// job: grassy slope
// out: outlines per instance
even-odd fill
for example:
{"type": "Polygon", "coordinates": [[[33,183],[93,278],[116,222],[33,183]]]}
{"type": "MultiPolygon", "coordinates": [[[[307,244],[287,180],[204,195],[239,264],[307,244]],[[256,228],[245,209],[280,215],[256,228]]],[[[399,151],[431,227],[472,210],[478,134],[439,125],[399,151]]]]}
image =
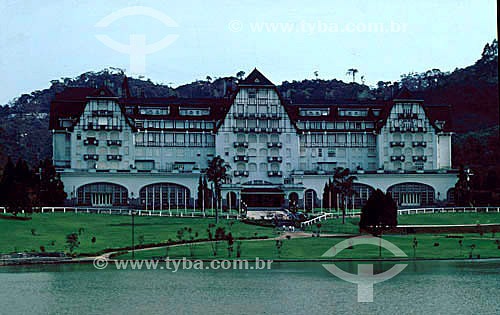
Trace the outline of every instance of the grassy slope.
{"type": "MultiPolygon", "coordinates": [[[[44,246],[47,251],[61,251],[66,250],[65,236],[70,233],[78,232],[80,228],[85,229],[79,238],[81,243],[77,253],[94,253],[106,248],[117,248],[131,246],[131,217],[127,216],[84,214],[67,214],[57,213],[55,214],[34,214],[32,220],[28,221],[0,220],[0,253],[6,253],[15,251],[34,250],[39,251],[40,246],[44,246]],[[96,243],[92,245],[91,238],[96,237],[96,243]],[[36,229],[36,235],[32,234],[31,229],[36,229]],[[55,246],[50,245],[55,240],[55,246]]],[[[176,218],[135,216],[135,236],[137,245],[139,236],[144,235],[144,244],[151,243],[165,242],[169,239],[177,240],[177,231],[184,227],[192,227],[193,233],[198,232],[200,238],[208,238],[207,232],[208,224],[216,222],[214,218],[206,219],[176,218]]],[[[253,237],[256,232],[258,236],[274,236],[274,229],[248,225],[236,221],[221,219],[220,224],[227,232],[231,231],[234,237],[253,237]],[[230,227],[230,222],[234,222],[234,226],[230,227]]],[[[188,239],[188,233],[184,232],[184,239],[188,239]]]]}
{"type": "MultiPolygon", "coordinates": [[[[33,215],[33,220],[27,221],[0,220],[0,252],[5,253],[14,251],[37,250],[43,245],[47,251],[57,251],[66,250],[65,236],[82,228],[85,230],[80,237],[81,244],[78,253],[94,253],[106,248],[116,248],[130,246],[131,218],[127,216],[83,214],[56,214],[33,215]],[[94,235],[98,241],[93,245],[90,240],[94,235]],[[35,229],[37,235],[32,235],[31,229],[35,229]],[[55,240],[55,246],[49,245],[55,240]]],[[[423,258],[448,258],[467,257],[470,250],[467,246],[475,244],[474,254],[479,254],[483,257],[499,257],[500,251],[489,233],[480,238],[477,234],[464,234],[464,244],[461,256],[457,239],[445,238],[445,235],[418,234],[417,238],[419,242],[416,256],[423,258]],[[438,247],[433,246],[435,242],[440,243],[438,247]]],[[[199,238],[208,238],[206,230],[209,223],[213,223],[214,219],[169,218],[163,217],[136,217],[136,245],[139,237],[143,235],[146,243],[154,243],[165,242],[169,239],[177,240],[177,231],[184,227],[191,227],[193,231],[199,233],[199,238]]],[[[459,224],[496,223],[500,222],[500,214],[496,213],[481,214],[469,213],[465,214],[461,213],[455,214],[436,214],[401,216],[398,221],[402,224],[459,224]]],[[[284,240],[281,258],[319,258],[329,248],[343,239],[339,238],[308,238],[300,239],[284,240]]],[[[236,237],[264,236],[271,237],[277,235],[273,229],[249,225],[235,221],[221,220],[221,224],[236,237]],[[231,228],[230,222],[235,222],[231,228]]],[[[253,241],[242,243],[243,258],[259,257],[264,258],[278,258],[274,241],[253,241]]],[[[346,218],[346,224],[342,224],[340,219],[322,221],[321,233],[343,233],[354,234],[358,233],[357,218],[346,218]]],[[[350,250],[346,250],[335,257],[342,258],[378,258],[378,248],[371,246],[360,246],[350,250]]],[[[394,243],[409,255],[413,257],[412,236],[388,236],[385,238],[394,243]]],[[[210,244],[196,244],[194,255],[198,258],[212,258],[210,244]]],[[[171,249],[169,255],[173,257],[190,257],[189,247],[184,246],[171,249]]],[[[137,252],[137,256],[146,258],[166,255],[164,249],[137,252]]],[[[226,244],[221,244],[220,258],[227,256],[226,244]]],[[[391,257],[388,253],[383,253],[383,257],[391,257]]],[[[316,230],[316,226],[308,229],[316,230]]],[[[184,239],[188,238],[187,232],[184,239]]]]}
{"type": "Polygon", "coordinates": [[[422,214],[414,215],[404,215],[398,217],[398,224],[407,225],[426,225],[424,224],[433,225],[435,224],[440,225],[479,224],[500,223],[500,213],[496,212],[491,212],[487,213],[441,213],[421,215],[422,214]]]}
{"type": "MultiPolygon", "coordinates": [[[[468,258],[471,244],[475,244],[476,248],[472,251],[475,258],[478,253],[484,258],[489,257],[500,257],[500,250],[494,239],[489,234],[482,237],[475,235],[464,235],[462,251],[457,238],[447,238],[443,235],[417,235],[418,245],[415,254],[415,258],[468,258]],[[439,246],[433,246],[439,242],[439,246]]],[[[327,250],[345,238],[302,238],[285,240],[279,258],[274,240],[256,241],[242,241],[242,259],[252,259],[256,257],[263,259],[310,259],[331,258],[322,256],[327,250]]],[[[346,249],[335,256],[335,258],[379,258],[379,247],[368,245],[357,245],[350,250],[346,249]]],[[[408,257],[413,258],[413,236],[386,236],[385,239],[396,245],[404,251],[408,257]]],[[[193,259],[213,259],[210,244],[196,244],[193,259]]],[[[191,258],[189,249],[186,245],[170,248],[168,255],[171,258],[180,258],[184,257],[191,258]]],[[[166,249],[156,249],[147,251],[139,251],[134,255],[138,259],[146,259],[166,255],[166,249]]],[[[226,243],[220,243],[217,259],[228,259],[226,243]]],[[[381,257],[395,257],[383,248],[381,257]]],[[[130,258],[130,254],[120,256],[120,258],[130,258]]],[[[232,258],[236,258],[234,253],[232,258]]]]}

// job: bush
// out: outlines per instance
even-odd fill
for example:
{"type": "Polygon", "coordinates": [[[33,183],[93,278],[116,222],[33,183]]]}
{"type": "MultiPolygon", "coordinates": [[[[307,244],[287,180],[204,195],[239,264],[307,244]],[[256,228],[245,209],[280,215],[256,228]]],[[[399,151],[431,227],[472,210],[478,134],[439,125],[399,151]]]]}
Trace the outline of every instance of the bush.
{"type": "Polygon", "coordinates": [[[385,228],[391,228],[397,226],[397,206],[392,197],[390,193],[385,194],[378,188],[370,197],[364,207],[362,208],[361,217],[359,224],[360,228],[366,228],[370,229],[374,227],[385,228]]]}

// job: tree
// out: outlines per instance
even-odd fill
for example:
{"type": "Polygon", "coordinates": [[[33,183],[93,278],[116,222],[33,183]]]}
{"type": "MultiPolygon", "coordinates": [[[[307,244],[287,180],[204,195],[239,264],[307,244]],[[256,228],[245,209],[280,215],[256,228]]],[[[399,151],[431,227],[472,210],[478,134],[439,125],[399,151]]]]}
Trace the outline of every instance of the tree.
{"type": "Polygon", "coordinates": [[[358,180],[356,176],[351,175],[349,168],[342,168],[340,167],[335,169],[333,178],[333,182],[334,190],[337,191],[342,205],[342,224],[346,223],[345,222],[345,214],[347,206],[347,202],[350,197],[355,194],[355,190],[353,188],[353,184],[355,180],[358,180]]]}
{"type": "Polygon", "coordinates": [[[281,253],[281,249],[283,245],[283,241],[281,240],[276,240],[275,245],[277,250],[278,258],[280,258],[281,253]]]}
{"type": "Polygon", "coordinates": [[[210,182],[212,182],[212,185],[215,191],[216,203],[215,207],[216,211],[216,223],[218,223],[218,212],[219,206],[221,199],[221,185],[224,183],[229,183],[231,178],[228,172],[230,169],[230,165],[226,163],[219,155],[209,162],[209,166],[207,172],[207,177],[210,182]]]}
{"type": "Polygon", "coordinates": [[[319,72],[317,70],[315,72],[314,70],[314,74],[317,81],[319,74],[319,72]]]}
{"type": "Polygon", "coordinates": [[[209,84],[212,80],[211,76],[207,75],[206,78],[207,82],[209,82],[209,84]]]}
{"type": "Polygon", "coordinates": [[[204,197],[205,192],[205,188],[203,185],[203,180],[201,175],[199,178],[198,187],[197,204],[197,208],[203,211],[205,210],[204,197]]]}
{"type": "Polygon", "coordinates": [[[353,82],[355,82],[355,76],[359,71],[357,69],[353,68],[349,69],[348,69],[346,73],[346,75],[352,75],[353,79],[353,82]]]}
{"type": "Polygon", "coordinates": [[[240,71],[238,72],[237,72],[236,76],[239,80],[243,80],[243,78],[245,74],[245,73],[244,71],[240,71]]]}
{"type": "Polygon", "coordinates": [[[71,233],[66,236],[66,242],[69,248],[71,254],[73,253],[74,249],[79,247],[80,243],[78,239],[78,234],[76,233],[71,233]]]}
{"type": "Polygon", "coordinates": [[[457,176],[458,180],[455,185],[456,201],[457,205],[464,206],[469,206],[471,199],[471,192],[472,188],[470,180],[472,175],[470,169],[460,166],[459,172],[457,176]]]}
{"type": "Polygon", "coordinates": [[[330,191],[330,181],[328,181],[327,183],[326,181],[323,191],[323,199],[322,197],[323,204],[323,208],[325,209],[329,208],[330,202],[330,197],[329,199],[330,191]]]}
{"type": "Polygon", "coordinates": [[[46,206],[57,206],[62,205],[67,196],[64,190],[64,185],[54,167],[51,160],[47,158],[42,162],[40,164],[40,177],[39,194],[39,198],[41,205],[46,206]]]}
{"type": "Polygon", "coordinates": [[[367,229],[372,231],[376,235],[380,235],[385,229],[389,229],[397,226],[397,206],[390,193],[385,194],[378,188],[370,197],[365,205],[362,209],[359,225],[361,229],[367,229]]]}
{"type": "Polygon", "coordinates": [[[8,212],[14,213],[15,216],[24,209],[25,214],[32,212],[32,206],[36,203],[38,182],[33,172],[29,168],[26,162],[20,158],[14,167],[12,163],[10,159],[9,159],[4,172],[0,186],[1,186],[2,203],[4,204],[8,212]]]}
{"type": "Polygon", "coordinates": [[[3,173],[2,179],[0,182],[0,202],[2,205],[6,205],[6,204],[9,199],[9,194],[10,186],[11,188],[14,183],[15,175],[15,167],[10,157],[9,157],[3,173]]]}
{"type": "Polygon", "coordinates": [[[205,209],[209,206],[211,198],[212,198],[212,192],[208,187],[207,179],[206,176],[203,176],[203,180],[204,196],[204,207],[205,209]]]}

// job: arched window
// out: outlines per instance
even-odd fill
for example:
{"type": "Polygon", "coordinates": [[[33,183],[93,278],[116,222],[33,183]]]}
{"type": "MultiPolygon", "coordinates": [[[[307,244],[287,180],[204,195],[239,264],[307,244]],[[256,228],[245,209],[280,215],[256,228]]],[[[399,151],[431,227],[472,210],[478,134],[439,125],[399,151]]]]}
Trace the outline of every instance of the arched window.
{"type": "Polygon", "coordinates": [[[428,185],[420,183],[410,183],[404,183],[398,184],[391,186],[388,190],[392,195],[393,199],[401,206],[429,206],[434,204],[435,196],[435,189],[428,185]]]}
{"type": "Polygon", "coordinates": [[[190,206],[190,192],[188,188],[179,184],[169,183],[158,183],[145,186],[140,191],[140,202],[142,207],[146,209],[157,210],[163,210],[175,208],[184,208],[190,206]]]}
{"type": "Polygon", "coordinates": [[[98,183],[94,183],[81,186],[77,190],[77,205],[98,206],[122,206],[128,204],[128,192],[126,188],[120,185],[109,183],[102,182],[98,183]]]}
{"type": "Polygon", "coordinates": [[[249,169],[247,169],[251,172],[256,172],[257,170],[257,164],[255,163],[249,163],[249,169]]]}
{"type": "Polygon", "coordinates": [[[450,203],[455,203],[455,190],[454,188],[450,188],[449,190],[448,188],[447,195],[447,202],[450,203]]]}
{"type": "Polygon", "coordinates": [[[317,207],[317,196],[316,192],[312,189],[309,189],[305,191],[305,207],[307,211],[309,211],[316,207],[317,207]]]}
{"type": "Polygon", "coordinates": [[[374,191],[375,189],[372,187],[368,185],[359,183],[354,183],[352,187],[355,192],[354,197],[354,208],[359,209],[360,209],[364,206],[371,195],[374,191]]]}

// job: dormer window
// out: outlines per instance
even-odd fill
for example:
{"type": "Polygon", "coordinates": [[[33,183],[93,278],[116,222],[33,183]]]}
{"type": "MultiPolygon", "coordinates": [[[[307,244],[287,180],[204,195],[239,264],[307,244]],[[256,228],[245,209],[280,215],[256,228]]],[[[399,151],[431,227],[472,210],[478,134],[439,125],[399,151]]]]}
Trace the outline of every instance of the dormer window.
{"type": "Polygon", "coordinates": [[[180,115],[185,116],[202,116],[209,115],[210,113],[210,108],[180,108],[179,111],[180,115]]]}

